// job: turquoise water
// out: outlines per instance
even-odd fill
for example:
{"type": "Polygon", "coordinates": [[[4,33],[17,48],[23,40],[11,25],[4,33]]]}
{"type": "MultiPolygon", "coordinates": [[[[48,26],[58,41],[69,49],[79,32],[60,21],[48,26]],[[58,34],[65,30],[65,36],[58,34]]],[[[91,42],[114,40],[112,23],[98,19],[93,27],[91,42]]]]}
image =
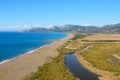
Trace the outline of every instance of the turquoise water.
{"type": "Polygon", "coordinates": [[[4,62],[2,61],[7,60],[23,54],[25,54],[25,53],[30,51],[41,47],[45,45],[47,45],[51,43],[51,40],[59,40],[64,38],[68,36],[68,34],[62,33],[28,33],[12,32],[0,32],[0,62],[4,62]]]}

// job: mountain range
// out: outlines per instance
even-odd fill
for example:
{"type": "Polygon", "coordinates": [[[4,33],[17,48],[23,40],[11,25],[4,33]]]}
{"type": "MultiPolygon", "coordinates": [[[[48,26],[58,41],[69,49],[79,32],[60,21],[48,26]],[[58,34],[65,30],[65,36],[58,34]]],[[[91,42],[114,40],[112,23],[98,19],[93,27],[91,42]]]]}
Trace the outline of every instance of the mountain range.
{"type": "Polygon", "coordinates": [[[85,26],[75,25],[69,25],[71,24],[60,26],[53,26],[49,28],[45,28],[41,27],[37,28],[32,28],[28,30],[24,30],[21,32],[74,32],[89,33],[115,33],[113,34],[117,33],[115,34],[120,33],[120,23],[117,24],[107,25],[101,27],[97,26],[92,26],[94,25],[89,26],[85,26]]]}

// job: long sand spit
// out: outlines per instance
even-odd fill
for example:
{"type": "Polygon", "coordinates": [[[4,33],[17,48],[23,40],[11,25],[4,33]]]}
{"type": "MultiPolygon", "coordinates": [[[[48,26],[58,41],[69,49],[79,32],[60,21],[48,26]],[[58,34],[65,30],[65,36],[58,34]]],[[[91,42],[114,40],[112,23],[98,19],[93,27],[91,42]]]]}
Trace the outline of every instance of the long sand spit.
{"type": "Polygon", "coordinates": [[[5,63],[1,64],[0,65],[0,80],[20,80],[24,77],[31,73],[32,72],[38,71],[37,70],[39,66],[41,66],[47,62],[48,62],[48,58],[53,57],[55,57],[59,54],[56,49],[62,45],[70,39],[73,38],[74,35],[70,34],[67,38],[64,39],[59,41],[55,41],[51,44],[42,48],[39,49],[29,54],[26,54],[22,56],[17,57],[5,63]]]}

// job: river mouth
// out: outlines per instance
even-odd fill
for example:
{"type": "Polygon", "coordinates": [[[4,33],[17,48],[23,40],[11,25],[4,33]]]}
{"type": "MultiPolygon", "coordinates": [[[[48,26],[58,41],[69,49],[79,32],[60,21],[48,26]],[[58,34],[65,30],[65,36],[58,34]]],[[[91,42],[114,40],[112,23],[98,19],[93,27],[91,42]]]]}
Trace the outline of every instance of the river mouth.
{"type": "Polygon", "coordinates": [[[73,54],[67,54],[65,59],[65,63],[66,67],[70,70],[73,75],[81,80],[98,80],[98,76],[100,76],[96,74],[91,72],[84,67],[83,67],[81,63],[79,62],[78,61],[75,55],[73,54]]]}

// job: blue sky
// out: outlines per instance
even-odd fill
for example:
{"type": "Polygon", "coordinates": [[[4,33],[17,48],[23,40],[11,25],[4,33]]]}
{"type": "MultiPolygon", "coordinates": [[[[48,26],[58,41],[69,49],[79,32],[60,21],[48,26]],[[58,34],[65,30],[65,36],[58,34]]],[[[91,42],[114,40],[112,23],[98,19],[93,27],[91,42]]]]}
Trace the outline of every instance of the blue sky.
{"type": "Polygon", "coordinates": [[[16,30],[27,29],[33,27],[38,27],[42,26],[43,27],[47,27],[50,25],[62,25],[67,24],[86,25],[93,25],[102,26],[107,24],[111,24],[120,23],[120,0],[0,0],[0,31],[12,30],[16,30]]]}

